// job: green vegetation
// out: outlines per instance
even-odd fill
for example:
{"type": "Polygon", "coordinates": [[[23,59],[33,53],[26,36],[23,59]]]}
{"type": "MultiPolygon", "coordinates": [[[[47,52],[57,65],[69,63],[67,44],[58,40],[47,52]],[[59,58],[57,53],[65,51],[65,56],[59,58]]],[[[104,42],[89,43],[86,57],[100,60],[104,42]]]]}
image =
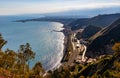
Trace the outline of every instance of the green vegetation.
{"type": "Polygon", "coordinates": [[[32,50],[32,48],[31,48],[29,43],[24,44],[26,45],[21,45],[18,51],[19,52],[12,51],[14,50],[7,49],[6,51],[2,51],[1,49],[6,42],[2,37],[0,34],[0,78],[43,78],[43,74],[45,73],[40,62],[36,63],[34,67],[32,68],[34,69],[30,69],[29,66],[29,64],[30,60],[34,59],[35,55],[35,54],[32,50]]]}

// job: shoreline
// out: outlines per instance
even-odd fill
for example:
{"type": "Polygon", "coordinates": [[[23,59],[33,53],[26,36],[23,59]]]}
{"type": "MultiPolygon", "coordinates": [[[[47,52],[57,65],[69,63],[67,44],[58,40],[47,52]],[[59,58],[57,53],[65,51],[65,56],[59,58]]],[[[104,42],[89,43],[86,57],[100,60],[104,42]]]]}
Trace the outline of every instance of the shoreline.
{"type": "Polygon", "coordinates": [[[65,52],[66,46],[65,47],[66,41],[66,36],[64,32],[64,30],[67,28],[65,28],[63,23],[57,22],[54,23],[58,23],[62,24],[62,27],[60,28],[64,28],[63,29],[59,31],[53,30],[53,32],[60,32],[64,35],[63,40],[62,47],[63,47],[61,51],[59,51],[61,52],[57,54],[60,55],[59,59],[58,60],[53,66],[53,67],[48,70],[45,71],[49,71],[49,70],[53,71],[59,68],[62,64],[61,60],[62,60],[65,52]]]}
{"type": "Polygon", "coordinates": [[[65,37],[64,36],[64,41],[63,45],[64,47],[63,51],[63,55],[60,63],[63,63],[64,62],[64,58],[66,55],[66,51],[67,45],[68,39],[67,41],[68,37],[68,36],[66,32],[66,28],[64,26],[65,29],[61,32],[63,33],[65,37]]]}
{"type": "MultiPolygon", "coordinates": [[[[52,71],[57,69],[58,68],[63,65],[63,62],[65,62],[64,58],[65,58],[67,51],[66,53],[66,49],[68,41],[68,35],[70,31],[69,28],[66,27],[65,24],[62,23],[60,24],[63,24],[63,28],[65,29],[58,31],[56,31],[52,30],[55,32],[62,32],[64,36],[63,43],[63,47],[62,56],[60,57],[60,61],[57,65],[57,62],[54,67],[53,65],[53,68],[50,68],[51,71],[52,69],[52,71]]],[[[61,22],[58,22],[56,23],[60,23],[61,22]]],[[[49,71],[48,69],[47,71],[49,71]]],[[[59,61],[59,60],[58,59],[58,61],[59,61]]]]}
{"type": "MultiPolygon", "coordinates": [[[[43,21],[46,22],[50,22],[59,23],[63,25],[63,26],[61,27],[65,29],[59,31],[53,30],[55,32],[62,32],[64,34],[63,45],[62,57],[60,57],[60,62],[55,64],[53,67],[48,70],[46,70],[46,72],[50,70],[52,70],[52,71],[58,68],[62,65],[63,65],[63,62],[65,62],[65,57],[67,54],[66,50],[68,41],[68,35],[71,31],[70,28],[68,28],[67,24],[69,23],[65,23],[53,21],[43,21]]],[[[28,22],[32,22],[30,21],[24,21],[26,22],[18,21],[23,23],[28,22]]],[[[16,22],[18,22],[17,20],[16,22]]],[[[39,21],[38,20],[38,22],[39,22],[39,21]]],[[[58,59],[58,61],[59,61],[59,60],[58,59]]]]}

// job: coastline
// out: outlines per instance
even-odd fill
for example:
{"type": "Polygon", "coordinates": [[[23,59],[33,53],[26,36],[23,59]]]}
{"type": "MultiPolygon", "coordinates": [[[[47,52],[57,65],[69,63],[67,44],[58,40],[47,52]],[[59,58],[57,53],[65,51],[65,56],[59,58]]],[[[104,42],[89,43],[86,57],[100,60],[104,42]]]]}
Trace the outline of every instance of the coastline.
{"type": "MultiPolygon", "coordinates": [[[[63,24],[63,27],[64,29],[60,31],[56,31],[52,30],[55,32],[62,32],[64,35],[63,44],[63,48],[62,53],[60,51],[60,55],[61,54],[63,55],[61,56],[60,56],[60,60],[58,60],[58,64],[57,62],[52,68],[49,69],[53,71],[54,70],[58,68],[62,65],[64,64],[62,63],[66,61],[64,59],[66,55],[66,49],[68,41],[68,35],[70,31],[69,32],[69,28],[66,27],[65,24],[58,22],[57,23],[63,24]]],[[[47,71],[49,71],[48,69],[47,71]]]]}
{"type": "Polygon", "coordinates": [[[64,61],[64,57],[66,56],[66,48],[68,40],[67,41],[68,37],[68,36],[66,32],[66,28],[64,26],[65,29],[62,31],[65,37],[64,38],[64,45],[63,43],[64,46],[62,60],[61,58],[61,63],[65,62],[64,61]]]}
{"type": "MultiPolygon", "coordinates": [[[[45,71],[53,70],[52,71],[60,67],[63,63],[64,61],[65,63],[65,59],[64,59],[67,54],[65,53],[67,53],[66,50],[67,45],[68,41],[68,36],[69,32],[71,32],[70,28],[66,25],[69,23],[65,22],[67,23],[53,21],[44,21],[47,22],[51,22],[63,24],[62,25],[63,30],[58,31],[54,30],[52,31],[57,32],[62,32],[64,36],[63,43],[63,50],[58,54],[63,56],[60,56],[58,62],[55,64],[54,65],[52,68],[48,68],[50,69],[45,71]]],[[[18,21],[23,23],[27,22],[31,22],[29,21],[24,21],[26,22],[18,21]]],[[[32,19],[31,21],[33,21],[32,19]]],[[[16,22],[18,22],[17,20],[16,22]]]]}

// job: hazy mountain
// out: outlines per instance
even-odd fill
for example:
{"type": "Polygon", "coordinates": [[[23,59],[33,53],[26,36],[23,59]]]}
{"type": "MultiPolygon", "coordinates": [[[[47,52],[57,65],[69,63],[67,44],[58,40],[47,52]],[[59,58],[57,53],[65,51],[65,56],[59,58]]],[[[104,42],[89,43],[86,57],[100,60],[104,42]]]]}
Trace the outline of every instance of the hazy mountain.
{"type": "Polygon", "coordinates": [[[80,39],[82,38],[87,39],[94,35],[103,28],[91,25],[88,25],[87,28],[86,26],[82,32],[78,32],[76,35],[77,38],[80,39]]]}
{"type": "Polygon", "coordinates": [[[113,22],[117,20],[119,17],[120,19],[120,13],[115,13],[117,14],[109,14],[99,15],[91,18],[79,19],[74,21],[69,24],[69,27],[70,25],[72,30],[76,30],[88,25],[91,25],[103,27],[108,26],[113,22]]]}

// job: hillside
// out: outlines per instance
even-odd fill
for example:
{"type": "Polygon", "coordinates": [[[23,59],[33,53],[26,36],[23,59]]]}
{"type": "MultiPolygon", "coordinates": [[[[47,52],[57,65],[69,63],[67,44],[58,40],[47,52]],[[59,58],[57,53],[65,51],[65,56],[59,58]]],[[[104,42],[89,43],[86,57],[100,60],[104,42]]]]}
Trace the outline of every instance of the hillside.
{"type": "Polygon", "coordinates": [[[110,25],[106,27],[105,27],[100,31],[98,32],[94,35],[89,38],[90,42],[91,41],[98,37],[99,36],[103,35],[103,34],[108,32],[118,24],[120,23],[119,19],[117,20],[110,25]]]}
{"type": "Polygon", "coordinates": [[[47,76],[45,77],[48,78],[119,78],[120,74],[120,50],[119,46],[120,48],[120,43],[117,43],[112,47],[114,51],[115,51],[113,55],[106,55],[98,57],[97,56],[97,61],[90,63],[78,64],[71,66],[70,66],[66,68],[63,66],[60,67],[60,68],[53,71],[49,71],[47,76]]]}
{"type": "Polygon", "coordinates": [[[91,18],[87,18],[83,19],[84,18],[75,20],[69,24],[69,27],[70,25],[72,30],[76,30],[82,28],[84,28],[84,26],[91,25],[103,27],[110,25],[111,23],[115,21],[119,18],[120,18],[120,13],[116,13],[118,14],[109,14],[99,15],[91,18]]]}
{"type": "Polygon", "coordinates": [[[70,23],[68,26],[70,26],[72,30],[76,30],[82,28],[87,25],[88,25],[89,19],[91,18],[79,18],[81,19],[77,19],[70,23]]]}
{"type": "Polygon", "coordinates": [[[104,56],[99,57],[96,62],[86,65],[79,73],[78,75],[77,73],[77,77],[80,77],[82,75],[86,77],[95,78],[119,78],[120,74],[120,49],[117,49],[120,45],[119,43],[116,43],[113,47],[116,51],[112,57],[112,55],[104,56]]]}
{"type": "Polygon", "coordinates": [[[109,26],[99,32],[95,35],[97,35],[97,38],[94,39],[88,47],[88,50],[87,55],[89,55],[89,53],[94,55],[91,56],[101,55],[102,54],[106,54],[106,47],[108,47],[110,45],[114,44],[115,42],[119,42],[120,40],[120,30],[119,32],[120,28],[120,19],[119,19],[113,23],[109,26]],[[99,33],[100,35],[97,34],[99,33]]]}
{"type": "MultiPolygon", "coordinates": [[[[90,25],[88,25],[83,31],[81,34],[78,33],[77,35],[81,35],[81,38],[87,39],[94,35],[95,34],[99,31],[101,30],[101,28],[96,26],[90,25]]],[[[79,37],[78,39],[80,39],[79,37]]]]}

